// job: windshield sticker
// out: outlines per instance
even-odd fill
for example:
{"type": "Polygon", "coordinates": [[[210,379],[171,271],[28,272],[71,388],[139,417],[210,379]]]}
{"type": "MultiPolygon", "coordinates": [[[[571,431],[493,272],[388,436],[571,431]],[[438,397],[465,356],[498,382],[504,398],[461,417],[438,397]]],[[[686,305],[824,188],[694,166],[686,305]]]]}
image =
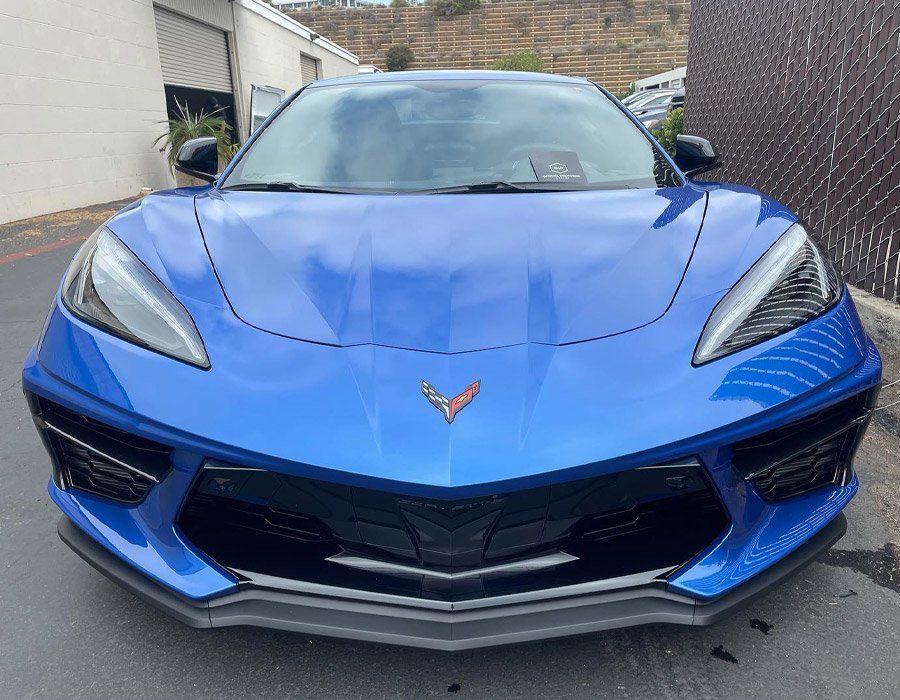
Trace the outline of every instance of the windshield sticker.
{"type": "Polygon", "coordinates": [[[529,156],[536,178],[543,183],[554,182],[564,184],[588,184],[577,154],[572,151],[532,151],[529,156]]]}

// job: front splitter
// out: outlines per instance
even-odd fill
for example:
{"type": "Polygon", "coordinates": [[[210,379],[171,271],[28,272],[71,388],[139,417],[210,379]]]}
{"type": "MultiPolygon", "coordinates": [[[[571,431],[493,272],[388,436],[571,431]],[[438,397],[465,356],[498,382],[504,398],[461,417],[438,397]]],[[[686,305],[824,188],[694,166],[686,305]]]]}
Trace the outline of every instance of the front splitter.
{"type": "Polygon", "coordinates": [[[153,582],[122,561],[62,515],[57,528],[62,540],[97,570],[147,602],[192,627],[258,626],[314,634],[450,651],[522,642],[653,623],[708,625],[728,615],[802,567],[840,539],[846,531],[846,519],[841,513],[794,552],[726,595],[706,602],[669,591],[663,581],[628,583],[611,589],[605,581],[465,602],[449,603],[312,584],[296,585],[288,589],[241,583],[239,591],[205,601],[188,600],[153,582]]]}

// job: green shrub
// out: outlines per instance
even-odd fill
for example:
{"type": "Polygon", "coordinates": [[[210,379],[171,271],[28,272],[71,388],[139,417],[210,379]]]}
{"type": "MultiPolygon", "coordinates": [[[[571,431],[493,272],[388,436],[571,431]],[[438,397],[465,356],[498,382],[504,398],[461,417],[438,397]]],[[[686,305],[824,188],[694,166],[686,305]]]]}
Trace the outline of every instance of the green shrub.
{"type": "Polygon", "coordinates": [[[525,51],[527,52],[517,52],[501,58],[494,61],[491,67],[496,70],[510,71],[545,72],[545,66],[543,61],[536,53],[525,51]]]}
{"type": "Polygon", "coordinates": [[[635,93],[636,90],[634,81],[632,82],[627,89],[615,95],[620,101],[625,99],[635,93]]]}
{"type": "Polygon", "coordinates": [[[408,69],[416,59],[411,48],[405,44],[398,44],[390,47],[385,54],[385,62],[387,71],[403,71],[408,69]]]}
{"type": "Polygon", "coordinates": [[[481,0],[427,0],[427,5],[431,7],[435,14],[442,17],[453,17],[463,15],[473,10],[480,8],[481,4],[481,0]]]}
{"type": "Polygon", "coordinates": [[[230,127],[221,113],[223,109],[219,109],[209,114],[204,111],[196,112],[191,112],[186,104],[182,104],[176,100],[178,117],[161,121],[156,123],[166,126],[166,131],[154,140],[154,146],[162,145],[163,149],[167,151],[167,158],[170,169],[174,172],[174,166],[177,154],[183,144],[192,139],[203,137],[214,137],[217,141],[217,149],[220,163],[227,163],[233,155],[232,141],[229,135],[230,127]]]}
{"type": "Polygon", "coordinates": [[[684,108],[678,108],[669,113],[665,120],[664,119],[652,133],[670,155],[674,157],[676,152],[676,139],[678,135],[683,133],[684,108]]]}

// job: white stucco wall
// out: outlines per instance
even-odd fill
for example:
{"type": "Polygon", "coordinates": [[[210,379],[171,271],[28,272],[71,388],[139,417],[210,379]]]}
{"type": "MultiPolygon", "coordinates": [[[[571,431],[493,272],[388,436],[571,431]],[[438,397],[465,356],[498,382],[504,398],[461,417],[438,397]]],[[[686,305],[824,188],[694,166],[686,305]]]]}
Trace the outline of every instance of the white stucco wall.
{"type": "Polygon", "coordinates": [[[165,187],[171,182],[164,160],[152,144],[166,113],[151,0],[39,0],[0,0],[0,217],[0,222],[136,195],[142,186],[165,187]]]}
{"type": "Polygon", "coordinates": [[[272,10],[253,0],[236,0],[233,4],[235,28],[235,46],[240,77],[239,114],[242,140],[247,138],[249,121],[248,117],[251,85],[266,85],[283,89],[287,95],[302,87],[300,71],[300,55],[304,54],[319,60],[319,78],[356,74],[358,70],[358,59],[350,53],[331,50],[321,45],[325,40],[312,41],[309,37],[310,33],[297,23],[282,15],[275,16],[272,10]]]}
{"type": "MultiPolygon", "coordinates": [[[[163,130],[166,111],[152,0],[0,0],[0,223],[136,195],[142,187],[165,188],[174,184],[163,155],[151,144],[163,130]]],[[[158,4],[228,31],[240,137],[247,138],[250,84],[265,84],[282,88],[288,93],[300,87],[300,52],[319,58],[322,78],[357,73],[357,58],[255,0],[157,0],[158,4]]]]}

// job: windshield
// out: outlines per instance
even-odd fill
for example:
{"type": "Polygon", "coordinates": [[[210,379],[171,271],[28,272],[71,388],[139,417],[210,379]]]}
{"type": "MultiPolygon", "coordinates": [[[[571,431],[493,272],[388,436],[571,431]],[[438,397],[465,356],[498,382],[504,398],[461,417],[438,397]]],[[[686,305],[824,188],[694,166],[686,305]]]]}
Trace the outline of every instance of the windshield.
{"type": "Polygon", "coordinates": [[[596,87],[589,84],[488,80],[431,80],[308,87],[283,110],[256,139],[221,186],[225,189],[262,189],[262,185],[320,188],[326,191],[424,192],[490,183],[517,184],[523,189],[653,188],[680,184],[678,176],[645,135],[596,87]]]}

